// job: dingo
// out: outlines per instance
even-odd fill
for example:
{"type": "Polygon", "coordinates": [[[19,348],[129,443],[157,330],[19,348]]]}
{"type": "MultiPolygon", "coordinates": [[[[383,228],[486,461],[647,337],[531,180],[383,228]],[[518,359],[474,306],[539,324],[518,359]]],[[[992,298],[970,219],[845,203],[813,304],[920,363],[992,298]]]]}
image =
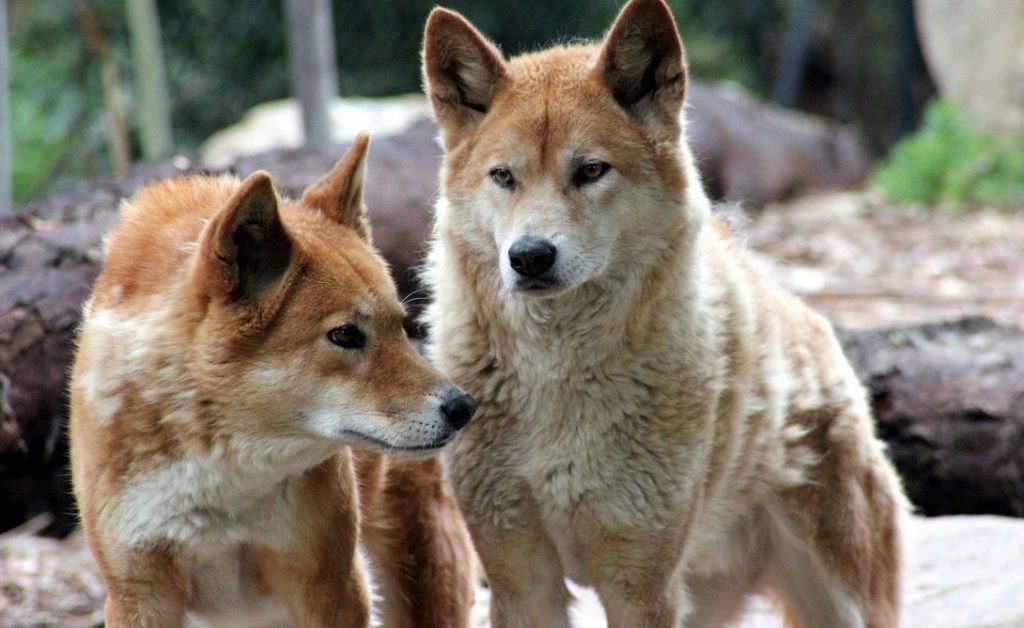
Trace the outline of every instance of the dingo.
{"type": "Polygon", "coordinates": [[[337,166],[296,201],[279,199],[268,175],[259,171],[241,182],[232,177],[181,177],[147,186],[125,204],[120,223],[110,237],[108,258],[86,309],[71,387],[71,430],[74,482],[84,527],[108,588],[107,626],[180,626],[188,614],[217,625],[367,626],[371,601],[356,540],[365,546],[384,601],[381,616],[388,626],[466,626],[472,599],[472,553],[453,500],[443,490],[437,460],[393,460],[369,451],[351,452],[348,444],[408,457],[437,453],[471,417],[475,403],[417,355],[402,329],[403,311],[383,262],[372,249],[362,201],[363,169],[368,139],[362,134],[337,166]]]}
{"type": "Polygon", "coordinates": [[[687,75],[682,46],[671,13],[662,0],[631,0],[600,45],[558,47],[508,60],[460,15],[437,8],[425,26],[424,75],[446,153],[427,277],[436,297],[425,316],[433,336],[431,358],[480,402],[479,417],[456,439],[447,457],[455,490],[492,588],[492,618],[497,626],[567,626],[565,576],[597,589],[612,627],[721,625],[735,619],[749,593],[767,590],[795,625],[824,627],[893,626],[898,622],[901,554],[899,522],[906,506],[898,479],[875,436],[866,397],[826,321],[764,280],[711,214],[680,121],[687,75]]]}

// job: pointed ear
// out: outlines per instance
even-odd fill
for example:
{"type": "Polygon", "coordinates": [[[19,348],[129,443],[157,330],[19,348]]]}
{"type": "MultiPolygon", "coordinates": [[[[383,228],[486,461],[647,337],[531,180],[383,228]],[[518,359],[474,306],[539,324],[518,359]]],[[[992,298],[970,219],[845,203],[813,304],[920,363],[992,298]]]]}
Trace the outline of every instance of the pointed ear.
{"type": "Polygon", "coordinates": [[[205,227],[200,242],[200,270],[205,288],[210,292],[231,300],[249,300],[258,298],[263,292],[282,276],[287,269],[291,254],[291,242],[285,230],[278,211],[278,200],[269,174],[259,170],[243,181],[240,188],[222,209],[217,212],[205,227]]]}
{"type": "Polygon", "coordinates": [[[320,209],[331,219],[356,231],[365,241],[370,242],[371,238],[363,198],[366,157],[370,138],[365,131],[358,134],[346,152],[329,173],[312,184],[304,191],[301,201],[304,206],[320,209]]]}
{"type": "Polygon", "coordinates": [[[496,89],[507,76],[506,63],[498,49],[483,36],[460,14],[440,8],[434,8],[427,21],[424,40],[423,65],[425,89],[430,100],[447,149],[451,150],[479,123],[489,109],[496,89]]]}
{"type": "Polygon", "coordinates": [[[631,0],[623,9],[605,39],[596,70],[619,104],[647,126],[679,132],[679,114],[684,100],[687,75],[684,51],[672,13],[663,0],[631,0]]]}

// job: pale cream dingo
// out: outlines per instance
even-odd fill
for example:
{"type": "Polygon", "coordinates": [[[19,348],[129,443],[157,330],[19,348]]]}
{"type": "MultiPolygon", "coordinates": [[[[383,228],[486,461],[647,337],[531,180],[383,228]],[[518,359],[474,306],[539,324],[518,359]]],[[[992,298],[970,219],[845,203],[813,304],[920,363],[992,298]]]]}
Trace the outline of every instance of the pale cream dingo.
{"type": "Polygon", "coordinates": [[[446,153],[426,275],[435,295],[427,315],[435,363],[480,402],[478,416],[456,439],[447,455],[454,488],[492,587],[492,618],[497,627],[567,626],[565,577],[596,588],[612,627],[717,626],[735,619],[749,593],[766,591],[774,598],[792,624],[808,627],[894,626],[898,623],[901,555],[900,524],[906,500],[873,426],[865,394],[825,320],[763,279],[723,227],[714,221],[680,122],[687,81],[684,53],[671,13],[662,0],[631,0],[601,44],[557,47],[508,60],[460,15],[437,8],[425,28],[424,73],[446,153]]]}

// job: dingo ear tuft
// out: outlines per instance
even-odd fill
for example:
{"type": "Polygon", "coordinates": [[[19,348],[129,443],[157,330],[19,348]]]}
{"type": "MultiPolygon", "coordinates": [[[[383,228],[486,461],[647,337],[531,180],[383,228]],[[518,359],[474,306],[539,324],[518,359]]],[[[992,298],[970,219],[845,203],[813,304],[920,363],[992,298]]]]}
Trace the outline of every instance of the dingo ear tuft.
{"type": "Polygon", "coordinates": [[[363,239],[369,243],[371,239],[363,197],[366,158],[369,144],[369,136],[364,130],[356,136],[349,148],[329,173],[309,186],[304,192],[301,201],[305,206],[319,209],[336,222],[351,228],[363,239]]]}
{"type": "Polygon", "coordinates": [[[687,74],[684,49],[671,11],[663,0],[631,0],[622,10],[605,39],[598,63],[597,70],[617,101],[645,125],[670,129],[676,132],[679,128],[679,114],[684,99],[687,74]]]}
{"type": "Polygon", "coordinates": [[[269,173],[258,170],[243,181],[240,188],[222,209],[213,216],[202,233],[200,244],[200,269],[203,274],[203,285],[210,291],[230,300],[249,300],[257,298],[287,270],[291,254],[291,241],[285,230],[278,211],[278,199],[269,173]]]}
{"type": "Polygon", "coordinates": [[[436,7],[428,18],[424,35],[423,68],[425,89],[430,100],[447,149],[451,150],[464,136],[476,126],[489,109],[496,89],[506,77],[505,61],[498,49],[482,35],[460,14],[436,7]]]}

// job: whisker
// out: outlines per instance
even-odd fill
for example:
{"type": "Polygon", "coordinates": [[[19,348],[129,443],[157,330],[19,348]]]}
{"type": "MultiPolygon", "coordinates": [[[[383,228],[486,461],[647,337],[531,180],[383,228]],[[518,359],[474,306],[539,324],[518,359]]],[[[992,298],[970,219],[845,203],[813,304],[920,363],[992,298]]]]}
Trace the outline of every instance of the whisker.
{"type": "Polygon", "coordinates": [[[423,299],[429,298],[429,294],[426,294],[426,289],[423,288],[419,288],[412,291],[405,296],[402,300],[403,305],[409,302],[414,299],[420,298],[420,295],[424,295],[422,297],[423,299]]]}

